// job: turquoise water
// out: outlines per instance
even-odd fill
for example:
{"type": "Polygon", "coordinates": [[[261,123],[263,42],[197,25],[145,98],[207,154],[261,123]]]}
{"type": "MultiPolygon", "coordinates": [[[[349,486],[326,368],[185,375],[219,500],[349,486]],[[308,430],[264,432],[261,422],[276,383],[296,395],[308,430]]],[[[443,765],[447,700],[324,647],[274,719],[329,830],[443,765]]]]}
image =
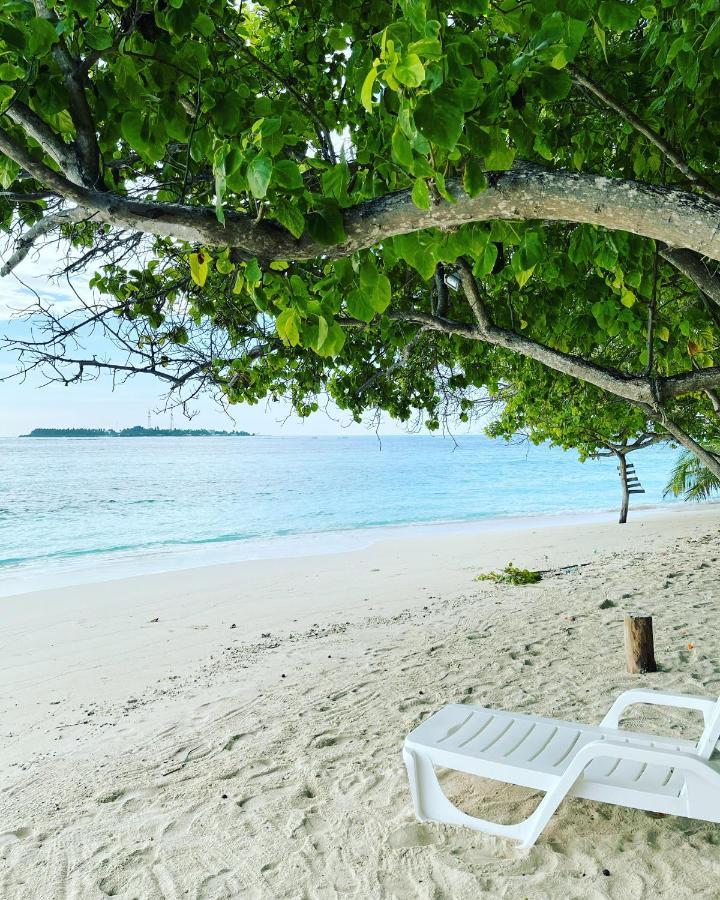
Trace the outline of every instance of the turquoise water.
{"type": "MultiPolygon", "coordinates": [[[[116,559],[179,558],[215,544],[243,556],[277,554],[281,538],[314,534],[316,546],[332,546],[331,533],[413,523],[459,522],[509,516],[615,509],[620,497],[614,460],[579,463],[575,454],[525,444],[509,445],[477,436],[452,439],[430,436],[388,437],[379,442],[374,436],[350,437],[149,438],[123,439],[0,439],[0,582],[28,573],[61,574],[64,569],[116,559]]],[[[646,493],[634,499],[643,504],[658,504],[676,451],[652,447],[633,456],[646,493]]]]}

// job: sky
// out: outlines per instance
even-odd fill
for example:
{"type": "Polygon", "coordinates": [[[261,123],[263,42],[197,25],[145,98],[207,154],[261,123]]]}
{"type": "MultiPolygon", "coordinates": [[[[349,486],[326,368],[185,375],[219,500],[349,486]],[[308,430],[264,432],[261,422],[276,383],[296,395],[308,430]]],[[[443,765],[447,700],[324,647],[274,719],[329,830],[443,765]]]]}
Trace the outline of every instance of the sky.
{"type": "MultiPolygon", "coordinates": [[[[0,437],[16,436],[37,427],[86,427],[118,429],[138,424],[147,426],[149,413],[152,426],[169,427],[171,423],[170,412],[163,412],[163,384],[151,376],[138,376],[114,388],[109,375],[99,379],[65,387],[57,384],[43,385],[43,379],[37,376],[0,382],[0,437]]],[[[347,414],[337,410],[317,413],[305,420],[300,419],[285,402],[235,405],[229,409],[231,417],[212,397],[203,397],[192,405],[197,414],[189,425],[180,411],[176,409],[173,419],[175,427],[189,427],[228,430],[238,429],[262,434],[313,435],[365,434],[375,430],[374,426],[353,424],[347,414]]],[[[51,282],[46,275],[57,267],[59,260],[56,251],[47,248],[30,256],[12,274],[0,280],[0,338],[23,327],[15,315],[34,300],[30,287],[59,309],[74,301],[71,289],[62,282],[51,282]]],[[[17,370],[18,359],[0,347],[0,379],[17,370]]],[[[385,435],[406,433],[403,425],[386,417],[381,424],[380,432],[385,435]]],[[[90,291],[85,278],[76,278],[72,286],[82,294],[90,291]]]]}

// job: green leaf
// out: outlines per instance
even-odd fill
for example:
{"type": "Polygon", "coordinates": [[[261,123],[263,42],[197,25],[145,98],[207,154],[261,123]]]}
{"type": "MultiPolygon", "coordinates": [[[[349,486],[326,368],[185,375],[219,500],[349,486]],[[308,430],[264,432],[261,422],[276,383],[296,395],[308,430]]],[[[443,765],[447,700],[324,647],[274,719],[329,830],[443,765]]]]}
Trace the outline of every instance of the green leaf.
{"type": "Polygon", "coordinates": [[[426,37],[411,43],[408,47],[409,52],[425,58],[439,59],[442,55],[442,46],[439,40],[433,37],[426,37]]]}
{"type": "Polygon", "coordinates": [[[408,53],[397,64],[394,71],[394,76],[397,81],[406,86],[412,88],[418,88],[422,83],[425,76],[425,69],[419,57],[416,53],[408,53]]]}
{"type": "Polygon", "coordinates": [[[396,126],[393,133],[391,141],[392,155],[395,161],[402,167],[412,172],[414,160],[412,148],[409,141],[400,128],[396,126]]]}
{"type": "Polygon", "coordinates": [[[607,62],[606,39],[605,30],[601,28],[597,21],[593,18],[593,30],[596,37],[601,47],[606,64],[607,62]]]}
{"type": "Polygon", "coordinates": [[[480,277],[490,274],[495,266],[498,254],[498,246],[493,242],[488,242],[481,256],[477,258],[474,268],[475,274],[480,277]]]}
{"type": "Polygon", "coordinates": [[[234,264],[230,259],[227,251],[225,251],[219,255],[215,262],[215,269],[221,274],[230,274],[235,268],[234,264]]]}
{"type": "Polygon", "coordinates": [[[142,136],[142,118],[139,112],[131,110],[123,114],[120,124],[120,129],[123,137],[132,148],[141,152],[145,146],[145,142],[142,136]]]}
{"type": "Polygon", "coordinates": [[[284,310],[276,319],[276,330],[283,342],[292,346],[297,346],[300,341],[300,336],[301,318],[298,312],[295,308],[291,307],[284,310]]]}
{"type": "Polygon", "coordinates": [[[569,93],[572,87],[572,80],[569,74],[565,71],[561,69],[547,69],[537,77],[536,82],[539,90],[543,99],[552,101],[564,99],[569,93]]]}
{"type": "Polygon", "coordinates": [[[503,171],[511,168],[515,158],[516,150],[508,145],[504,132],[500,128],[495,128],[490,135],[490,150],[485,156],[485,166],[488,171],[503,171]]]}
{"type": "Polygon", "coordinates": [[[347,191],[350,178],[349,168],[346,162],[342,162],[333,166],[323,173],[321,180],[325,195],[331,197],[341,203],[348,200],[347,191]]]}
{"type": "Polygon", "coordinates": [[[422,33],[425,28],[427,12],[426,7],[426,0],[400,0],[399,4],[402,10],[404,18],[408,20],[416,30],[422,33]]]}
{"type": "Polygon", "coordinates": [[[204,13],[200,13],[195,19],[193,24],[194,30],[195,30],[205,37],[209,37],[214,32],[215,28],[213,21],[209,16],[204,13]]]}
{"type": "MultiPolygon", "coordinates": [[[[15,93],[15,89],[8,85],[0,84],[0,107],[7,101],[14,97],[15,93]]],[[[5,160],[0,158],[0,166],[5,164],[5,160]]],[[[10,184],[3,184],[3,188],[7,188],[10,184]]]]}
{"type": "Polygon", "coordinates": [[[716,44],[720,38],[720,16],[716,15],[715,20],[708,31],[700,48],[700,52],[716,44]]]}
{"type": "Polygon", "coordinates": [[[391,301],[391,286],[389,280],[384,274],[379,272],[372,257],[368,256],[360,268],[360,288],[368,297],[371,305],[375,312],[383,313],[391,301]]]}
{"type": "Polygon", "coordinates": [[[292,160],[283,159],[273,162],[272,179],[272,183],[289,190],[293,190],[302,189],[304,185],[301,173],[297,163],[292,160]]]}
{"type": "Polygon", "coordinates": [[[444,86],[433,93],[425,95],[419,100],[414,116],[416,125],[420,131],[429,141],[437,146],[448,150],[453,149],[462,132],[464,117],[463,109],[450,89],[444,86]]]}
{"type": "Polygon", "coordinates": [[[257,259],[255,257],[247,263],[244,274],[245,281],[248,286],[249,290],[253,290],[255,286],[261,282],[262,278],[262,272],[259,266],[257,259]]]}
{"type": "Polygon", "coordinates": [[[417,232],[411,234],[399,235],[394,238],[393,244],[396,254],[419,272],[421,276],[426,280],[430,279],[434,274],[438,259],[439,247],[439,241],[437,237],[429,233],[417,232]]]}
{"type": "MultiPolygon", "coordinates": [[[[515,270],[515,267],[513,266],[514,273],[516,280],[518,284],[521,288],[525,285],[532,275],[534,271],[534,266],[524,270],[515,270]]],[[[513,256],[513,263],[515,258],[513,256]]]]}
{"type": "Polygon", "coordinates": [[[249,164],[247,170],[247,179],[250,190],[254,197],[258,199],[265,198],[272,174],[273,168],[273,163],[271,158],[265,153],[261,153],[253,158],[249,164]]]}
{"type": "Polygon", "coordinates": [[[113,34],[111,30],[92,25],[86,25],[83,32],[86,43],[93,49],[100,51],[105,50],[111,47],[113,43],[113,34]]]}
{"type": "Polygon", "coordinates": [[[96,0],[66,0],[66,8],[68,12],[74,12],[82,18],[89,18],[94,17],[96,10],[96,0]]]}
{"type": "Polygon", "coordinates": [[[376,312],[367,295],[358,287],[349,292],[346,298],[346,306],[348,315],[361,321],[369,323],[374,317],[376,312]]]}
{"type": "Polygon", "coordinates": [[[275,211],[274,213],[275,217],[295,238],[299,238],[302,234],[305,228],[305,219],[301,211],[294,204],[281,200],[276,200],[274,204],[275,211]]]}
{"type": "Polygon", "coordinates": [[[662,326],[657,328],[655,333],[660,340],[667,343],[670,338],[670,334],[669,330],[667,326],[662,326]]]}
{"type": "Polygon", "coordinates": [[[25,26],[26,32],[26,41],[28,53],[32,57],[37,56],[41,57],[46,55],[54,43],[59,39],[55,29],[49,21],[43,18],[34,18],[25,26]]]}
{"type": "Polygon", "coordinates": [[[5,81],[13,81],[23,77],[24,73],[23,69],[11,63],[2,63],[0,66],[0,80],[5,81]]]}
{"type": "Polygon", "coordinates": [[[573,230],[570,241],[568,251],[568,256],[571,261],[577,265],[587,264],[592,260],[594,251],[594,244],[593,235],[589,226],[580,225],[573,230]]]}
{"type": "Polygon", "coordinates": [[[241,150],[237,147],[231,147],[226,154],[224,162],[226,175],[229,177],[236,173],[240,168],[243,162],[243,155],[241,150]]]}
{"type": "Polygon", "coordinates": [[[486,189],[488,185],[488,181],[484,169],[479,160],[472,156],[466,163],[463,176],[463,185],[464,189],[469,196],[474,198],[486,189]]]}
{"type": "Polygon", "coordinates": [[[329,326],[327,335],[321,347],[316,351],[320,356],[327,357],[332,357],[336,356],[341,352],[346,340],[346,334],[344,330],[340,325],[333,321],[329,326]]]}
{"type": "Polygon", "coordinates": [[[389,279],[379,271],[372,255],[368,255],[360,267],[360,286],[349,292],[346,298],[346,307],[350,315],[362,321],[370,322],[376,314],[384,312],[391,300],[391,287],[389,279]]]}
{"type": "Polygon", "coordinates": [[[630,308],[634,305],[636,301],[636,297],[634,293],[626,288],[623,288],[621,294],[621,302],[625,307],[630,308]]]}
{"type": "Polygon", "coordinates": [[[317,316],[317,325],[318,331],[316,345],[314,349],[318,351],[321,349],[328,335],[329,330],[327,320],[322,316],[317,316]]]}
{"type": "Polygon", "coordinates": [[[337,203],[333,201],[327,201],[307,216],[307,229],[311,237],[319,243],[328,246],[343,243],[346,239],[342,215],[337,203]]]}
{"type": "Polygon", "coordinates": [[[378,74],[376,61],[368,73],[363,83],[360,96],[363,107],[371,114],[373,109],[372,97],[374,85],[378,74]]]}
{"type": "Polygon", "coordinates": [[[190,254],[189,259],[191,277],[195,284],[202,288],[205,284],[208,276],[210,256],[206,251],[201,251],[190,254]]]}
{"type": "Polygon", "coordinates": [[[598,12],[598,17],[601,23],[607,28],[614,31],[621,32],[630,30],[635,27],[639,17],[638,9],[636,5],[630,5],[625,3],[620,0],[604,0],[600,4],[598,12]]]}
{"type": "Polygon", "coordinates": [[[66,0],[66,8],[69,13],[73,12],[83,18],[90,18],[94,16],[96,11],[96,0],[66,0]]]}
{"type": "Polygon", "coordinates": [[[421,209],[429,209],[431,204],[429,189],[426,180],[421,178],[415,180],[412,190],[411,195],[414,204],[421,209]]]}

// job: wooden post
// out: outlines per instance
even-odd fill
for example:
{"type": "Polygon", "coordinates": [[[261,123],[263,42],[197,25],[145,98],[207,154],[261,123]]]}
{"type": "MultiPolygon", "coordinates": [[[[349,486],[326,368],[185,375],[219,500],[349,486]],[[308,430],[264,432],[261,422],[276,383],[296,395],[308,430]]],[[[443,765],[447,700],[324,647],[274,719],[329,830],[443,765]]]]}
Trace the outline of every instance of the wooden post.
{"type": "Polygon", "coordinates": [[[625,631],[625,644],[626,666],[628,672],[633,674],[651,672],[657,672],[657,667],[654,652],[652,617],[641,613],[625,613],[624,621],[625,631]]]}

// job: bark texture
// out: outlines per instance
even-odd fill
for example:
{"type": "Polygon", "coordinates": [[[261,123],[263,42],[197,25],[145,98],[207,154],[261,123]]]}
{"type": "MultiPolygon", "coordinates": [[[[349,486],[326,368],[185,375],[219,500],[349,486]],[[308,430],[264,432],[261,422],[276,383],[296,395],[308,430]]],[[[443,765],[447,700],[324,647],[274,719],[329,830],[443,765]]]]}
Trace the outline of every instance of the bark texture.
{"type": "Polygon", "coordinates": [[[652,616],[636,613],[626,613],[624,618],[626,667],[628,672],[632,674],[641,674],[658,671],[654,653],[654,646],[652,616]]]}
{"type": "Polygon", "coordinates": [[[619,468],[619,474],[621,482],[622,494],[621,507],[619,520],[619,524],[625,524],[627,520],[629,505],[629,494],[628,483],[627,462],[624,454],[618,454],[619,468]]]}
{"type": "Polygon", "coordinates": [[[466,194],[459,179],[448,179],[447,189],[455,202],[440,200],[428,210],[419,209],[413,202],[409,191],[399,191],[343,210],[346,240],[337,246],[323,246],[306,234],[297,240],[278,224],[227,211],[225,225],[218,222],[214,209],[177,204],[135,200],[87,186],[93,177],[92,171],[84,171],[84,185],[75,183],[65,174],[53,171],[4,131],[0,130],[0,150],[24,168],[31,176],[58,195],[86,210],[85,217],[120,228],[214,246],[230,247],[265,260],[295,260],[342,257],[374,245],[387,238],[432,227],[451,228],[467,223],[494,220],[541,220],[586,223],[634,233],[720,260],[720,206],[688,192],[626,180],[549,170],[529,164],[518,164],[511,171],[491,174],[489,188],[474,198],[466,194]]]}

